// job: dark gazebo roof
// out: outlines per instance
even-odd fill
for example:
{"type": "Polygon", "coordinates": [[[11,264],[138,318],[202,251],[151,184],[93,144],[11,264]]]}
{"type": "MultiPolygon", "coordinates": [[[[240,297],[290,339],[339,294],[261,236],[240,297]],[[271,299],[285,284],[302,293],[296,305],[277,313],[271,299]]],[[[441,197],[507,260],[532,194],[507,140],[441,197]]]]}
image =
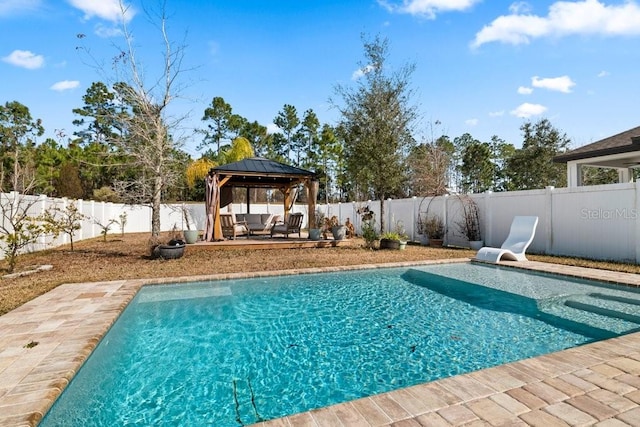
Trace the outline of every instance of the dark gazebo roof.
{"type": "Polygon", "coordinates": [[[229,177],[227,185],[242,187],[267,187],[274,188],[282,186],[289,186],[303,181],[310,178],[314,179],[317,175],[313,172],[264,158],[255,157],[244,159],[240,161],[215,167],[213,170],[222,177],[229,177]]]}
{"type": "Polygon", "coordinates": [[[640,152],[640,126],[618,134],[564,153],[555,157],[553,162],[566,163],[569,161],[586,159],[616,154],[640,152]]]}

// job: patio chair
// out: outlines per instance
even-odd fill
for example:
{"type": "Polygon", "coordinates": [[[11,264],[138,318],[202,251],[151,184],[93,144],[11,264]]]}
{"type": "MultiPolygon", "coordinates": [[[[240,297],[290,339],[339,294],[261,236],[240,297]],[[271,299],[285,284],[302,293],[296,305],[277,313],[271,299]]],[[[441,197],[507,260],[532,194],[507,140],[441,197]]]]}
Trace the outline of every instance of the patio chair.
{"type": "Polygon", "coordinates": [[[248,236],[249,232],[248,226],[245,221],[236,221],[235,214],[231,213],[220,213],[220,219],[223,237],[231,238],[235,240],[237,236],[244,235],[248,236]]]}
{"type": "Polygon", "coordinates": [[[477,253],[475,259],[488,262],[497,263],[502,259],[516,261],[526,261],[525,252],[533,240],[538,221],[538,216],[515,216],[511,225],[509,235],[500,248],[486,247],[481,248],[477,253]]]}
{"type": "Polygon", "coordinates": [[[271,238],[275,234],[284,234],[287,239],[289,234],[298,233],[299,237],[301,237],[301,229],[303,217],[303,213],[291,213],[287,219],[284,223],[278,223],[274,225],[271,229],[271,238]]]}

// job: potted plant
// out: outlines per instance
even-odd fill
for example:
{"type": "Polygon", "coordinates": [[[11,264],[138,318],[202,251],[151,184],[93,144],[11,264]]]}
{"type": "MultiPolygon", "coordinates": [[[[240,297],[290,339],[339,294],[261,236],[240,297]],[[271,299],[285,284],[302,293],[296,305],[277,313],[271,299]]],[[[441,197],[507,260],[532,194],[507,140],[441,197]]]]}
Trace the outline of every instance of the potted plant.
{"type": "Polygon", "coordinates": [[[407,235],[402,221],[396,221],[395,226],[395,232],[397,233],[400,240],[400,245],[399,249],[403,251],[406,247],[408,240],[408,235],[407,235]]]}
{"type": "Polygon", "coordinates": [[[198,238],[198,230],[192,230],[190,224],[189,215],[189,211],[184,203],[181,208],[185,226],[186,224],[186,230],[183,230],[184,241],[185,240],[187,244],[193,244],[197,242],[198,238]]]}
{"type": "Polygon", "coordinates": [[[429,246],[442,246],[445,232],[444,224],[441,218],[437,215],[431,215],[426,218],[424,222],[424,232],[429,237],[429,246]]]}
{"type": "Polygon", "coordinates": [[[401,238],[400,234],[394,231],[384,232],[380,237],[380,249],[400,249],[401,238]]]}
{"type": "Polygon", "coordinates": [[[362,236],[365,242],[365,247],[369,249],[373,249],[380,236],[379,235],[376,226],[375,218],[373,217],[373,213],[367,215],[366,220],[364,214],[363,216],[361,229],[362,231],[362,236]]]}
{"type": "Polygon", "coordinates": [[[340,222],[337,216],[333,216],[325,219],[324,233],[326,239],[327,232],[331,230],[334,240],[343,240],[346,236],[346,227],[342,224],[340,222]]]}
{"type": "Polygon", "coordinates": [[[169,234],[169,239],[167,243],[155,245],[152,250],[152,255],[154,258],[173,259],[182,258],[186,244],[182,237],[178,231],[176,224],[175,223],[169,234]]]}
{"type": "Polygon", "coordinates": [[[314,223],[310,224],[309,233],[309,239],[314,240],[320,240],[323,226],[325,222],[325,215],[319,208],[315,213],[314,223]]]}
{"type": "Polygon", "coordinates": [[[483,245],[482,237],[481,235],[478,206],[472,198],[468,196],[461,198],[462,212],[462,219],[456,223],[461,234],[469,241],[470,249],[479,250],[483,245]]]}
{"type": "Polygon", "coordinates": [[[416,223],[416,231],[420,237],[420,243],[424,246],[428,245],[429,239],[427,232],[427,226],[426,228],[427,222],[426,220],[427,216],[423,213],[419,213],[416,223]]]}

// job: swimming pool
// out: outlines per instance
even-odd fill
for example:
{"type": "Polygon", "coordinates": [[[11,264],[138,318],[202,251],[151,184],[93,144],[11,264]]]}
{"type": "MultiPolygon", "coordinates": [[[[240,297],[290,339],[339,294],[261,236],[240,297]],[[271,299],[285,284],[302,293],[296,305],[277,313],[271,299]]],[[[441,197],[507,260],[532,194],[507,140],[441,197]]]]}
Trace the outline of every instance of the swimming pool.
{"type": "Polygon", "coordinates": [[[394,269],[221,282],[143,288],[116,323],[45,418],[42,425],[85,425],[91,420],[97,425],[179,423],[183,425],[240,425],[271,418],[515,360],[629,332],[638,326],[632,317],[620,321],[570,307],[564,302],[602,293],[620,299],[637,300],[637,294],[627,290],[484,266],[458,264],[410,269],[394,269]],[[483,285],[468,284],[469,277],[483,285]]]}

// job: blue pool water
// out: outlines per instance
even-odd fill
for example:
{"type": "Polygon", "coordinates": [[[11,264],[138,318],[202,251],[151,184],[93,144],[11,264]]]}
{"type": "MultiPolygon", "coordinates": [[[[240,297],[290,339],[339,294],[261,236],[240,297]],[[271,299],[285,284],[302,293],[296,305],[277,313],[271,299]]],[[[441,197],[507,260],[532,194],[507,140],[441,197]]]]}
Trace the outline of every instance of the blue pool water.
{"type": "Polygon", "coordinates": [[[240,426],[404,387],[571,347],[637,330],[639,321],[630,314],[616,318],[567,306],[567,300],[588,304],[592,294],[609,294],[614,303],[638,301],[638,294],[628,290],[480,265],[454,264],[406,269],[381,269],[336,273],[144,287],[135,297],[43,420],[41,426],[104,426],[123,425],[240,426]]]}

